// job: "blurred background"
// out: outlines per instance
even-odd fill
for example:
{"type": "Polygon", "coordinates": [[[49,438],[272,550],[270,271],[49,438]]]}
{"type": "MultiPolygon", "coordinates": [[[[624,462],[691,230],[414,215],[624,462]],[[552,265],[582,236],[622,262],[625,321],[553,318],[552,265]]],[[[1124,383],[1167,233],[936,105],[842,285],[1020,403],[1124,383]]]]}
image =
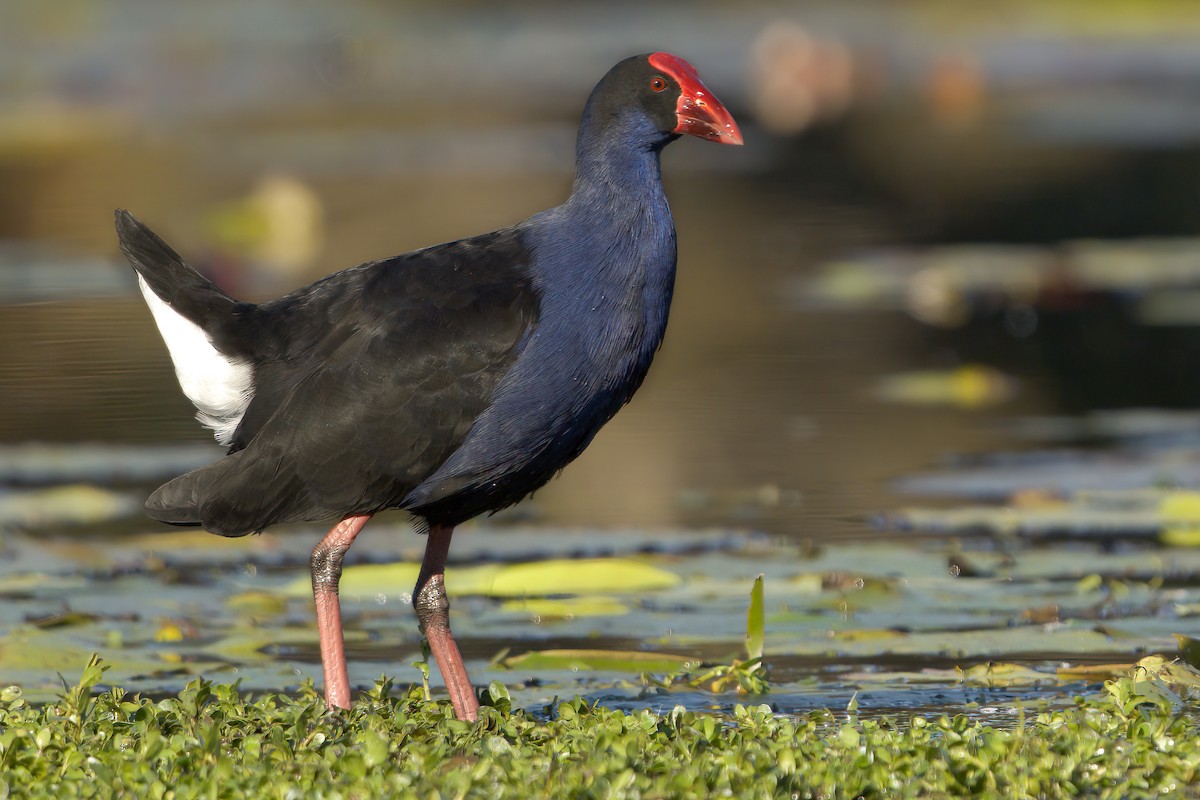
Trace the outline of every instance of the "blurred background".
{"type": "MultiPolygon", "coordinates": [[[[1096,464],[1028,455],[1034,441],[1093,448],[1131,431],[1195,443],[1200,387],[1200,21],[1190,0],[1044,0],[861,2],[450,3],[436,6],[378,0],[155,3],[138,0],[0,1],[0,478],[4,528],[47,532],[153,530],[137,511],[149,487],[220,454],[178,390],[167,354],[115,245],[112,209],[129,208],[232,294],[247,299],[274,297],[338,268],[507,225],[564,200],[572,178],[575,123],[591,87],[610,66],[630,54],[664,49],[687,57],[744,128],[743,149],[682,140],[664,153],[664,173],[680,238],[677,294],[667,339],[643,390],[561,477],[509,515],[535,525],[643,529],[746,528],[794,543],[870,538],[917,524],[891,514],[910,491],[1020,505],[1027,492],[1059,499],[1067,475],[1098,475],[1096,464]],[[991,465],[984,488],[919,484],[923,470],[991,465]]],[[[1131,485],[1200,485],[1200,465],[1174,448],[1165,468],[1155,455],[1131,485]]]]}
{"type": "Polygon", "coordinates": [[[205,442],[114,242],[112,208],[130,208],[229,291],[244,298],[271,297],[354,263],[500,227],[562,201],[570,185],[576,116],[597,77],[625,55],[661,49],[685,55],[746,128],[747,146],[737,151],[687,140],[665,152],[665,173],[679,231],[681,276],[667,343],[644,390],[572,468],[537,497],[536,514],[555,521],[621,524],[718,522],[739,516],[788,536],[826,536],[887,504],[888,479],[950,451],[984,447],[990,435],[967,405],[1040,413],[1138,404],[1192,406],[1199,400],[1200,306],[1178,293],[1199,287],[1200,173],[1200,20],[1186,2],[1003,2],[976,9],[952,2],[588,4],[455,4],[435,10],[407,3],[221,2],[196,6],[70,0],[0,5],[0,442],[205,442]],[[935,370],[888,384],[885,375],[935,370]]]}

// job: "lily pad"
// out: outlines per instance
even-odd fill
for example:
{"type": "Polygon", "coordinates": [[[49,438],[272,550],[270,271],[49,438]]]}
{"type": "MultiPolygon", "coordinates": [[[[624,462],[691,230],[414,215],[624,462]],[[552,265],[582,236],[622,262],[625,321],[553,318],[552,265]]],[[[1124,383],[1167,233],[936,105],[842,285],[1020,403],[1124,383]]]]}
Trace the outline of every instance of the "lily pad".
{"type": "Polygon", "coordinates": [[[1027,626],[990,630],[952,630],[905,633],[901,631],[871,630],[847,631],[836,636],[808,637],[790,641],[772,642],[772,652],[787,654],[832,654],[886,659],[885,655],[927,655],[954,658],[989,656],[1002,657],[1012,653],[1057,655],[1096,652],[1109,652],[1115,647],[1110,637],[1089,627],[1067,623],[1054,626],[1027,626]]]}
{"type": "Polygon", "coordinates": [[[636,651],[579,650],[558,649],[534,651],[506,658],[501,663],[509,669],[538,670],[581,670],[637,673],[651,671],[673,671],[685,669],[696,663],[695,659],[670,654],[636,651]]]}
{"type": "Polygon", "coordinates": [[[228,597],[225,602],[230,609],[242,614],[248,614],[256,616],[273,616],[284,613],[287,608],[287,600],[278,594],[262,591],[246,591],[228,597]]]}
{"type": "Polygon", "coordinates": [[[1059,499],[1040,495],[1035,502],[1023,502],[1020,495],[1006,505],[974,505],[949,508],[906,508],[890,514],[882,523],[888,527],[917,530],[940,534],[984,533],[1033,537],[1060,535],[1093,537],[1157,538],[1167,545],[1190,547],[1200,546],[1200,492],[1143,488],[1134,490],[1078,492],[1059,499]]]}
{"type": "Polygon", "coordinates": [[[971,685],[995,687],[1025,686],[1056,682],[1058,678],[1054,673],[1043,672],[1023,665],[1012,663],[984,663],[965,668],[939,669],[929,668],[916,672],[902,672],[882,671],[850,673],[844,676],[847,681],[858,683],[961,683],[971,685]]]}
{"type": "MultiPolygon", "coordinates": [[[[316,647],[319,641],[315,627],[245,628],[201,648],[206,653],[238,663],[272,662],[277,656],[268,652],[269,649],[293,646],[316,647]]],[[[349,644],[367,642],[371,637],[365,632],[347,628],[344,632],[344,640],[349,644]]]]}
{"type": "Polygon", "coordinates": [[[0,682],[24,682],[32,676],[39,676],[43,683],[52,680],[57,673],[69,673],[88,661],[93,653],[102,652],[117,674],[127,679],[133,675],[162,669],[165,661],[157,655],[143,650],[130,650],[120,647],[107,647],[89,641],[86,633],[74,628],[41,629],[30,626],[20,626],[0,636],[0,676],[0,682]]]}
{"type": "Polygon", "coordinates": [[[255,536],[234,537],[218,536],[198,528],[181,530],[177,529],[161,530],[121,537],[121,545],[130,549],[164,553],[176,556],[182,551],[191,550],[258,550],[262,548],[261,537],[255,536]]]}
{"type": "MultiPolygon", "coordinates": [[[[502,598],[535,597],[608,593],[619,594],[659,590],[674,587],[683,581],[678,575],[634,559],[616,558],[554,559],[522,564],[492,564],[477,566],[449,567],[446,572],[446,591],[451,596],[484,596],[502,598]]],[[[419,573],[419,565],[414,562],[347,567],[343,572],[340,592],[343,597],[363,599],[411,592],[419,573]]],[[[297,597],[311,595],[311,585],[305,576],[289,582],[279,590],[287,595],[297,597]]]]}
{"type": "Polygon", "coordinates": [[[539,619],[572,619],[580,617],[609,616],[621,616],[630,613],[630,606],[611,597],[602,595],[587,595],[589,596],[554,598],[529,598],[505,601],[502,605],[502,610],[526,614],[539,619]]]}
{"type": "MultiPolygon", "coordinates": [[[[416,563],[399,562],[386,564],[358,565],[344,568],[339,586],[339,594],[343,599],[360,600],[383,596],[409,595],[414,587],[420,568],[416,563]]],[[[311,577],[303,573],[276,590],[289,597],[312,597],[311,577]]],[[[455,581],[449,580],[449,574],[455,574],[455,569],[448,570],[447,591],[451,597],[460,593],[455,581]]]]}
{"type": "Polygon", "coordinates": [[[0,492],[0,527],[46,528],[54,526],[90,524],[132,515],[140,510],[141,502],[132,495],[113,491],[88,484],[73,484],[42,489],[0,492]]]}
{"type": "Polygon", "coordinates": [[[87,579],[81,575],[50,575],[39,573],[19,573],[0,576],[0,596],[38,592],[46,592],[65,591],[82,588],[87,585],[87,579]]]}
{"type": "Polygon", "coordinates": [[[676,574],[633,559],[611,558],[593,559],[557,559],[521,564],[508,565],[496,571],[488,588],[482,593],[495,597],[509,597],[563,595],[576,595],[584,593],[630,593],[668,589],[680,584],[682,579],[676,574]]]}
{"type": "Polygon", "coordinates": [[[1200,492],[1192,491],[1172,491],[1166,493],[1161,500],[1159,510],[1162,527],[1161,539],[1167,544],[1175,546],[1186,546],[1193,547],[1200,546],[1200,492]]]}
{"type": "Polygon", "coordinates": [[[951,463],[948,468],[913,474],[897,480],[894,485],[901,493],[926,496],[971,498],[978,500],[1006,501],[1031,489],[1049,495],[1106,501],[1138,498],[1140,492],[1155,512],[1163,491],[1151,487],[1200,487],[1200,451],[1161,448],[1128,450],[1116,453],[1110,450],[1066,450],[1001,453],[951,463]]]}
{"type": "Polygon", "coordinates": [[[1061,666],[1056,671],[1057,676],[1062,680],[1073,681],[1079,680],[1090,681],[1102,681],[1126,674],[1135,664],[1131,663],[1099,664],[1082,664],[1061,666]]]}

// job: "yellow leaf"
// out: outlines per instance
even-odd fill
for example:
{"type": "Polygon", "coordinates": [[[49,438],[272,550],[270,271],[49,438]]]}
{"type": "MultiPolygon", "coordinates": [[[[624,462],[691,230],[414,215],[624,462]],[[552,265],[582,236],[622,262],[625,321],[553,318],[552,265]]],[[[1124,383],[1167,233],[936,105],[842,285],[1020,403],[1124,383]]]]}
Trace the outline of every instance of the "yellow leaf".
{"type": "Polygon", "coordinates": [[[182,550],[235,550],[242,549],[250,551],[261,550],[264,537],[258,536],[229,537],[216,535],[204,530],[198,529],[158,531],[143,533],[122,537],[121,544],[135,550],[144,550],[152,552],[175,553],[182,550]]]}
{"type": "Polygon", "coordinates": [[[1200,640],[1194,638],[1183,634],[1173,634],[1178,643],[1180,656],[1189,665],[1193,667],[1200,667],[1200,640]]]}
{"type": "Polygon", "coordinates": [[[187,637],[183,629],[179,624],[172,622],[167,622],[159,627],[154,634],[154,641],[162,643],[169,642],[178,642],[183,641],[187,637]]]}
{"type": "MultiPolygon", "coordinates": [[[[344,568],[338,591],[343,598],[357,600],[379,597],[397,597],[412,593],[419,571],[419,564],[406,562],[383,564],[361,565],[344,568]]],[[[281,587],[279,592],[289,597],[310,597],[312,592],[311,578],[303,574],[281,587]]],[[[456,593],[452,582],[448,581],[448,592],[452,595],[456,593]]]]}
{"type": "Polygon", "coordinates": [[[246,591],[228,597],[225,602],[228,607],[242,613],[258,615],[275,615],[283,613],[287,607],[286,598],[264,591],[246,591]]]}
{"type": "Polygon", "coordinates": [[[1054,680],[1055,676],[1020,665],[1011,663],[988,663],[978,664],[961,671],[961,678],[965,683],[993,686],[1027,685],[1033,683],[1040,683],[1054,680]]]}
{"type": "Polygon", "coordinates": [[[684,669],[695,662],[691,659],[678,655],[635,651],[574,650],[561,649],[555,650],[534,651],[504,659],[503,664],[510,669],[543,670],[586,670],[632,672],[659,671],[674,671],[684,669]]]}
{"type": "MultiPolygon", "coordinates": [[[[681,582],[680,576],[637,560],[617,558],[556,559],[520,564],[493,564],[449,568],[446,572],[446,590],[451,597],[478,595],[503,598],[540,597],[555,595],[572,595],[633,593],[673,587],[681,582]]],[[[419,564],[401,562],[397,563],[348,567],[343,572],[339,593],[344,597],[358,599],[393,596],[411,593],[419,573],[419,564]]],[[[280,591],[287,596],[297,597],[311,595],[310,579],[304,575],[286,584],[280,591]]]]}
{"type": "Polygon", "coordinates": [[[1160,502],[1159,511],[1162,527],[1160,538],[1163,542],[1175,546],[1200,546],[1200,492],[1190,491],[1173,491],[1165,494],[1160,502]]]}
{"type": "Polygon", "coordinates": [[[611,558],[589,559],[554,559],[523,564],[506,565],[496,573],[487,591],[481,593],[494,597],[544,596],[551,595],[577,595],[591,593],[630,593],[670,588],[679,584],[682,580],[676,574],[633,559],[611,558]]]}
{"type": "Polygon", "coordinates": [[[838,641],[845,642],[884,640],[902,638],[908,635],[906,632],[889,629],[853,629],[855,630],[836,631],[832,633],[832,638],[838,641]]]}
{"type": "Polygon", "coordinates": [[[568,619],[580,617],[603,616],[619,616],[629,613],[630,607],[610,596],[587,596],[552,599],[536,598],[511,600],[505,601],[502,605],[503,610],[519,613],[523,612],[535,617],[554,619],[568,619]]]}
{"type": "Polygon", "coordinates": [[[1062,680],[1079,680],[1094,681],[1110,679],[1116,677],[1126,675],[1134,665],[1130,663],[1121,663],[1117,664],[1090,664],[1070,665],[1058,668],[1055,675],[1062,680]]]}

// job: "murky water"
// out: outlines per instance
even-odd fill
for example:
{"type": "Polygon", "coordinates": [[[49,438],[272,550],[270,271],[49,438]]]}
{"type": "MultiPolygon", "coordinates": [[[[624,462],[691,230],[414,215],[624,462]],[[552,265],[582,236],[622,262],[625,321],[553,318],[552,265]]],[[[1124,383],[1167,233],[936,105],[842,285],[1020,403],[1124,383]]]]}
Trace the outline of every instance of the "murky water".
{"type": "MultiPolygon", "coordinates": [[[[994,127],[961,137],[886,103],[804,137],[772,137],[756,127],[739,60],[770,13],[761,11],[714,35],[715,18],[691,33],[692,58],[748,126],[743,152],[686,140],[670,147],[663,164],[680,240],[679,280],[667,340],[642,391],[563,475],[516,510],[463,531],[451,556],[463,566],[588,555],[644,560],[680,579],[671,590],[600,588],[581,597],[513,600],[478,591],[455,599],[455,622],[477,680],[505,680],[530,704],[579,691],[615,703],[727,707],[738,698],[680,689],[663,695],[628,672],[505,669],[501,654],[563,649],[661,652],[716,662],[738,655],[752,576],[767,573],[767,650],[782,711],[845,704],[856,690],[863,712],[936,708],[1002,714],[1014,701],[1092,691],[1105,675],[1061,668],[1129,663],[1148,650],[1170,651],[1200,605],[1200,565],[1184,535],[1196,522],[1195,420],[1187,415],[1091,415],[1096,408],[1196,405],[1195,385],[1180,379],[1197,339],[1170,299],[1199,285],[1184,244],[1132,243],[1107,284],[1090,267],[1117,257],[1071,245],[1013,251],[925,250],[922,246],[969,232],[974,239],[1051,242],[1078,236],[1196,234],[1172,212],[1146,218],[1145,190],[1197,156],[1184,144],[1164,156],[1141,140],[1085,158],[1071,145],[996,143],[994,127]],[[1089,212],[1088,186],[1127,199],[1143,218],[1089,212]],[[946,178],[927,141],[953,138],[944,155],[979,184],[946,178]],[[978,673],[991,662],[1028,666],[1043,677],[978,673]],[[911,169],[923,147],[926,179],[911,169]],[[877,147],[890,134],[894,164],[877,147]]],[[[22,18],[33,29],[62,24],[61,59],[31,62],[29,83],[61,103],[49,111],[18,95],[21,125],[0,132],[0,327],[0,595],[0,678],[44,693],[98,649],[114,664],[113,678],[134,689],[169,691],[198,673],[259,689],[288,688],[315,671],[316,649],[303,584],[307,550],[321,533],[309,525],[234,542],[162,530],[135,513],[141,498],[159,481],[220,454],[196,423],[110,231],[112,208],[129,208],[238,295],[275,295],[341,266],[506,225],[562,200],[569,189],[574,110],[595,77],[540,74],[516,100],[498,100],[534,57],[510,41],[492,77],[457,98],[439,90],[473,74],[447,56],[419,75],[402,67],[415,57],[369,34],[381,10],[365,6],[335,24],[313,6],[275,33],[232,9],[218,32],[137,21],[177,45],[161,51],[121,27],[131,10],[116,3],[110,19],[79,3],[80,19],[22,18]],[[85,29],[128,45],[124,59],[91,44],[68,57],[70,34],[85,29]],[[224,59],[214,47],[239,19],[238,46],[224,59]],[[267,174],[286,182],[282,195],[262,188],[267,174]]],[[[353,682],[363,686],[382,671],[413,681],[419,642],[400,580],[346,603],[353,682]]],[[[421,544],[398,519],[374,523],[351,556],[355,564],[418,558],[421,544]]],[[[596,40],[616,41],[628,31],[613,23],[596,40]]]]}

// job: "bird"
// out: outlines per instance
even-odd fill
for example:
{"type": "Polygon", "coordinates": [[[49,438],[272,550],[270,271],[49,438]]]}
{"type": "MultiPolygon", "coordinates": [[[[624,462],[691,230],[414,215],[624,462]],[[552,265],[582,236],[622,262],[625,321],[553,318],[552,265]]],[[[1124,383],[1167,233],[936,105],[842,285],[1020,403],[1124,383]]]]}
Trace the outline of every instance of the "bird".
{"type": "Polygon", "coordinates": [[[197,525],[222,536],[243,536],[280,523],[331,521],[333,526],[311,552],[310,565],[327,707],[349,708],[350,698],[338,592],[344,554],[374,513],[403,508],[428,535],[412,603],[458,719],[474,721],[479,705],[450,626],[444,569],[454,527],[480,515],[508,507],[540,488],[574,459],[639,388],[664,338],[677,268],[676,232],[660,174],[662,147],[684,135],[733,146],[744,142],[734,118],[685,59],[662,51],[623,59],[606,73],[586,100],[577,136],[575,178],[565,203],[500,230],[346,268],[275,300],[255,304],[232,299],[191,267],[161,238],[126,210],[115,211],[118,239],[172,360],[181,389],[228,454],[159,486],[144,504],[149,518],[174,525],[197,525]]]}

